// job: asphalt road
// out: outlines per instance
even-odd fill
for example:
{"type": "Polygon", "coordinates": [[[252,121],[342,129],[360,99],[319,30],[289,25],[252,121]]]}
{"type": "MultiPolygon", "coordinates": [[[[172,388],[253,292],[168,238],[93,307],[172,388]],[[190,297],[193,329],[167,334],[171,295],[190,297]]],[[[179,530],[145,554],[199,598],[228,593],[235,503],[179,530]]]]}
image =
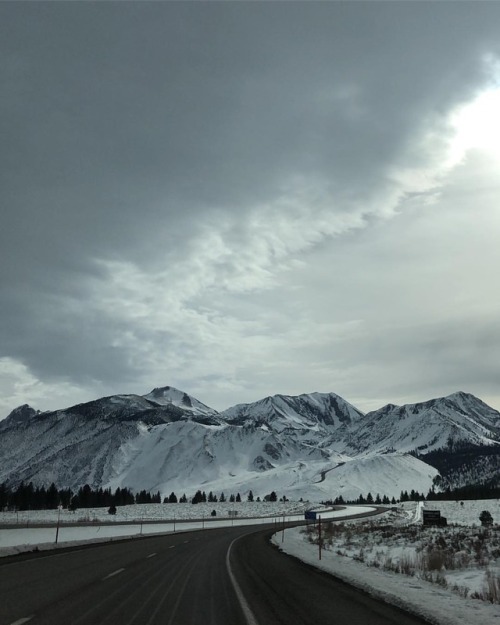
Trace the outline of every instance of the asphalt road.
{"type": "Polygon", "coordinates": [[[268,542],[272,529],[261,528],[239,527],[184,533],[90,546],[81,549],[23,555],[0,560],[0,625],[190,625],[421,625],[425,622],[371,598],[367,595],[280,552],[268,542]]]}

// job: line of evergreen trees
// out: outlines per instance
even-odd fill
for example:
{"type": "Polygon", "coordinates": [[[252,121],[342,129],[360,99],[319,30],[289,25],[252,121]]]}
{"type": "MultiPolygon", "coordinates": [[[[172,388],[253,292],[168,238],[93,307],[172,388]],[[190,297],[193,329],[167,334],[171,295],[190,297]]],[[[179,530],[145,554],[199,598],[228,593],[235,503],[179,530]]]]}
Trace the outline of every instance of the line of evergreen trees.
{"type": "MultiPolygon", "coordinates": [[[[129,488],[117,488],[114,492],[109,488],[105,489],[101,488],[93,489],[87,484],[80,488],[75,492],[70,489],[58,489],[53,482],[48,488],[35,486],[30,482],[26,484],[22,482],[17,488],[12,489],[4,483],[0,484],[0,510],[8,509],[15,510],[28,510],[55,509],[59,506],[73,510],[81,508],[114,507],[135,504],[162,503],[160,492],[152,494],[144,489],[134,494],[129,488]]],[[[227,499],[223,491],[218,498],[211,490],[208,495],[203,491],[198,490],[190,500],[194,504],[205,502],[212,503],[221,502],[238,503],[242,501],[240,493],[230,494],[227,499]]],[[[173,491],[169,496],[163,499],[163,503],[187,503],[188,499],[185,493],[179,499],[173,491]]],[[[274,502],[278,500],[277,493],[273,491],[264,497],[264,501],[274,502]]],[[[255,498],[251,489],[246,497],[248,502],[261,502],[260,496],[255,498]]],[[[288,501],[284,495],[279,501],[288,501]]]]}
{"type": "MultiPolygon", "coordinates": [[[[240,493],[235,494],[230,494],[228,498],[226,496],[223,491],[218,498],[211,490],[207,495],[205,491],[198,490],[191,499],[191,503],[195,504],[202,503],[223,503],[227,502],[232,503],[240,503],[242,500],[240,493]]],[[[179,500],[173,491],[169,496],[163,499],[163,503],[185,503],[189,500],[184,493],[179,500]]],[[[276,502],[278,500],[276,492],[274,491],[264,497],[264,501],[276,502]]],[[[256,499],[251,489],[247,496],[247,502],[259,502],[262,500],[257,495],[256,499]]],[[[279,501],[288,501],[284,495],[279,501]]]]}
{"type": "Polygon", "coordinates": [[[497,485],[491,484],[482,484],[465,486],[452,489],[448,488],[441,492],[429,491],[427,496],[427,500],[468,500],[491,499],[500,499],[500,485],[496,484],[497,485]]]}
{"type": "Polygon", "coordinates": [[[382,498],[378,493],[375,498],[370,492],[365,498],[362,494],[356,499],[345,501],[342,496],[337,497],[333,500],[329,500],[321,503],[329,505],[369,504],[384,505],[393,505],[397,503],[412,501],[453,500],[457,501],[462,500],[500,499],[500,486],[495,486],[488,484],[484,485],[478,484],[453,489],[447,488],[446,490],[437,492],[433,489],[430,489],[427,495],[414,490],[408,491],[401,491],[399,498],[396,500],[394,496],[390,499],[385,494],[382,498]]]}
{"type": "MultiPolygon", "coordinates": [[[[70,509],[119,506],[149,503],[162,503],[161,492],[151,493],[143,489],[135,494],[128,488],[118,488],[113,492],[109,489],[93,489],[86,484],[75,492],[70,489],[58,489],[53,482],[48,488],[35,486],[30,481],[28,484],[22,483],[15,489],[11,489],[4,483],[0,484],[0,510],[8,509],[25,510],[55,509],[59,506],[70,509]]],[[[359,504],[393,505],[399,502],[431,500],[455,500],[500,499],[500,486],[487,485],[468,486],[436,492],[434,489],[429,490],[427,496],[412,489],[410,493],[401,490],[399,500],[378,494],[374,497],[371,493],[353,500],[344,500],[342,496],[323,502],[328,505],[359,504]]],[[[223,491],[218,498],[211,490],[208,494],[198,490],[190,500],[193,504],[222,502],[237,503],[242,502],[241,493],[231,494],[227,499],[223,491]]],[[[184,494],[178,499],[173,491],[169,496],[164,498],[163,503],[187,503],[189,498],[184,494]]],[[[264,497],[264,501],[278,501],[277,492],[273,491],[264,497]]],[[[260,496],[255,498],[251,490],[246,499],[250,502],[261,502],[260,496]]],[[[279,501],[286,501],[286,497],[282,497],[279,501]]]]}
{"type": "Polygon", "coordinates": [[[30,481],[27,485],[23,482],[16,489],[11,489],[4,483],[0,484],[0,510],[6,509],[27,510],[55,509],[59,506],[74,510],[82,508],[120,506],[138,503],[161,503],[161,497],[160,492],[153,494],[143,490],[135,494],[128,488],[118,488],[113,492],[109,489],[93,489],[87,484],[80,488],[75,492],[70,489],[58,489],[53,482],[48,488],[35,486],[30,481]]]}

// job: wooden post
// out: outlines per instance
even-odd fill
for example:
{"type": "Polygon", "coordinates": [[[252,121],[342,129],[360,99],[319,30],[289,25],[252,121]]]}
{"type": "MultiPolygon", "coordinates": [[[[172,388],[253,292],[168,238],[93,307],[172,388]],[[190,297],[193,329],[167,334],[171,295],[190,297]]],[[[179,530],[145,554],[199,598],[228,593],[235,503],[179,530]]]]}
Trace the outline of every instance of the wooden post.
{"type": "Polygon", "coordinates": [[[321,525],[321,517],[319,514],[318,521],[318,538],[319,556],[319,560],[323,559],[322,558],[322,544],[321,525]]]}
{"type": "Polygon", "coordinates": [[[56,535],[55,542],[57,545],[58,541],[59,528],[60,520],[60,514],[61,508],[59,505],[58,510],[58,514],[56,530],[56,535]]]}

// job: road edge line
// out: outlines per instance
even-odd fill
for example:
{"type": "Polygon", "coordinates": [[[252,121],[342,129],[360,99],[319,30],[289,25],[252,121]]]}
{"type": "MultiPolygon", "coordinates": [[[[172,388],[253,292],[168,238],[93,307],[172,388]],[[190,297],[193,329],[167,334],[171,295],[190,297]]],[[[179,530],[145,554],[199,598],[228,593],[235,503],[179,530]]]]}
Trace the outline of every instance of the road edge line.
{"type": "Polygon", "coordinates": [[[240,587],[232,570],[230,562],[230,555],[233,544],[241,537],[237,537],[230,543],[226,556],[226,565],[229,576],[237,597],[238,601],[243,612],[248,625],[259,625],[240,587]]]}

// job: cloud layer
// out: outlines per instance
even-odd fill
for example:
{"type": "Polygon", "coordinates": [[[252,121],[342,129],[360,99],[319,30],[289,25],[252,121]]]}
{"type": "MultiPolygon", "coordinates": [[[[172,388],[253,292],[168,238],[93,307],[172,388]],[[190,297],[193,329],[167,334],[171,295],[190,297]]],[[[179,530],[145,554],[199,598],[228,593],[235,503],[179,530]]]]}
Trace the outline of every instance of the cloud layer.
{"type": "Polygon", "coordinates": [[[176,385],[217,408],[279,392],[335,391],[366,410],[384,403],[424,399],[461,389],[475,393],[500,408],[498,349],[500,301],[495,277],[498,263],[500,132],[494,113],[499,84],[498,4],[463,2],[450,9],[445,3],[255,3],[1,4],[0,74],[2,78],[0,172],[2,227],[0,231],[0,418],[21,402],[48,409],[119,391],[144,393],[159,385],[176,385]]]}

